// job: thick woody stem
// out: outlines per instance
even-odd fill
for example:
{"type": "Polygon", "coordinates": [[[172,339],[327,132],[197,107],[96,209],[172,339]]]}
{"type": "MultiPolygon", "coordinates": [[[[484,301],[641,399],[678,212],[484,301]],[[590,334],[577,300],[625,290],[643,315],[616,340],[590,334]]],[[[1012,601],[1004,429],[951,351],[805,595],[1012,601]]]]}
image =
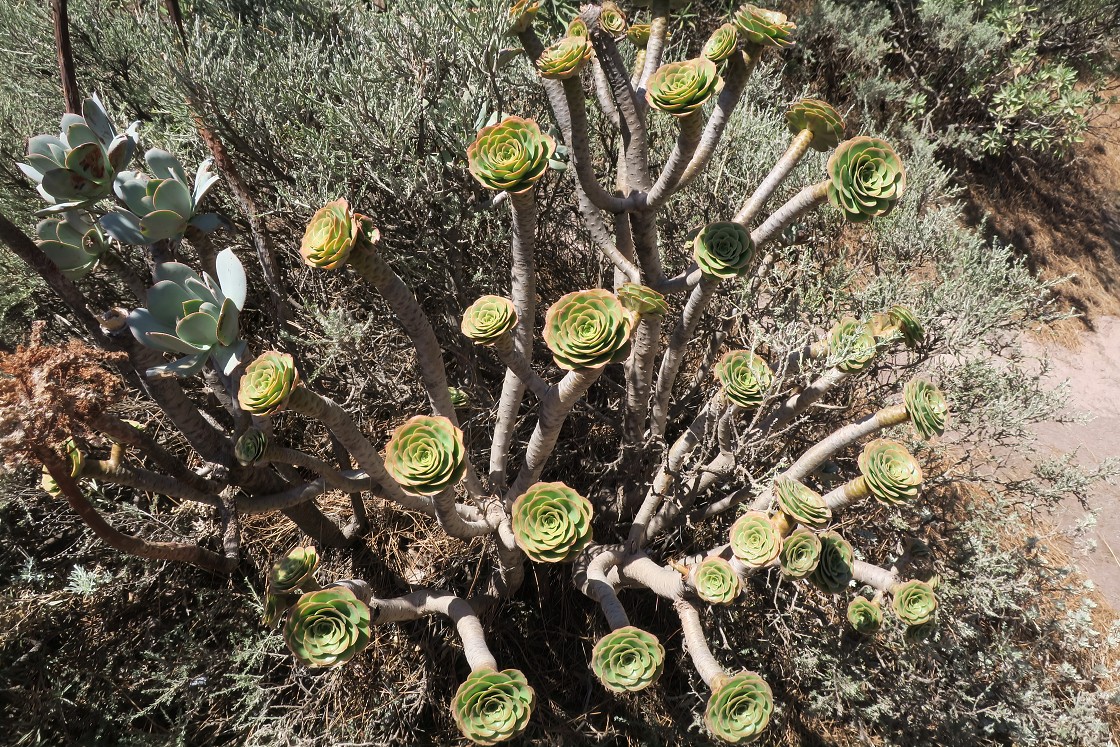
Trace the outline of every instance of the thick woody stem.
{"type": "Polygon", "coordinates": [[[620,212],[625,204],[623,200],[607,192],[598,181],[595,175],[589,145],[589,129],[582,85],[578,77],[572,77],[562,81],[571,127],[571,156],[580,185],[595,207],[611,212],[620,212]]]}
{"type": "Polygon", "coordinates": [[[714,689],[719,679],[725,677],[726,673],[712,654],[706,641],[698,610],[694,603],[686,599],[680,599],[675,602],[674,606],[680,618],[686,649],[696,668],[699,675],[710,688],[714,689]]]}
{"type": "Polygon", "coordinates": [[[700,142],[703,126],[702,112],[697,111],[678,119],[679,131],[676,143],[657,180],[646,197],[645,202],[648,209],[656,209],[662,206],[678,188],[682,177],[700,142]]]}
{"type": "Polygon", "coordinates": [[[851,374],[832,367],[800,392],[786,400],[780,407],[764,419],[757,429],[763,437],[786,426],[807,409],[818,401],[829,391],[850,378],[851,374]]]}
{"type": "Polygon", "coordinates": [[[655,360],[658,349],[663,318],[661,314],[642,314],[633,338],[632,349],[625,371],[627,396],[624,429],[625,438],[628,443],[638,443],[642,437],[648,415],[655,360]]]}
{"type": "Polygon", "coordinates": [[[628,585],[635,585],[646,588],[663,598],[674,602],[682,597],[686,588],[682,575],[673,568],[662,566],[643,554],[629,556],[617,567],[616,572],[620,580],[628,585]]]}
{"type": "Polygon", "coordinates": [[[599,604],[610,628],[616,630],[630,624],[624,608],[618,598],[614,586],[608,578],[607,573],[620,562],[622,555],[617,549],[608,549],[600,552],[591,559],[582,570],[577,570],[574,578],[577,587],[587,596],[599,604]]]}
{"type": "Polygon", "coordinates": [[[61,84],[67,112],[80,114],[82,99],[76,78],[75,66],[70,38],[68,15],[68,0],[51,0],[54,30],[61,84]]]}
{"type": "Polygon", "coordinates": [[[279,446],[270,443],[258,462],[276,462],[304,468],[313,471],[326,481],[329,487],[349,493],[359,493],[370,489],[370,478],[349,478],[341,471],[322,460],[298,450],[279,446]]]}
{"type": "Polygon", "coordinates": [[[657,224],[654,213],[649,211],[638,211],[630,214],[632,233],[637,257],[647,280],[647,284],[655,288],[664,282],[664,274],[658,244],[657,224]]]}
{"type": "Polygon", "coordinates": [[[91,423],[94,428],[107,435],[117,442],[127,444],[141,450],[163,469],[167,471],[174,477],[197,491],[208,494],[218,494],[224,485],[204,478],[192,471],[180,460],[169,452],[153,438],[144,431],[134,427],[109,414],[103,414],[91,423]]]}
{"type": "Polygon", "coordinates": [[[496,551],[498,559],[498,567],[491,579],[491,585],[498,598],[508,598],[518,591],[524,579],[526,557],[517,544],[510,519],[506,518],[499,523],[497,536],[496,551]]]}
{"type": "Polygon", "coordinates": [[[801,130],[792,140],[786,151],[755,191],[746,201],[734,218],[734,222],[747,226],[759,212],[776,189],[792,171],[806,153],[813,138],[813,133],[809,130],[801,130]]]}
{"type": "Polygon", "coordinates": [[[776,236],[790,224],[800,216],[824,203],[827,199],[828,181],[824,181],[804,188],[772,214],[756,229],[752,232],[751,237],[756,247],[760,247],[776,236]]]}
{"type": "Polygon", "coordinates": [[[503,517],[501,511],[489,511],[487,517],[474,521],[464,520],[457,510],[454,488],[451,488],[440,493],[433,498],[437,521],[446,533],[454,537],[465,540],[484,535],[494,533],[498,524],[503,517]]]}
{"type": "Polygon", "coordinates": [[[374,611],[373,624],[378,625],[415,620],[435,614],[442,614],[451,619],[463,644],[464,654],[472,671],[483,668],[497,669],[498,665],[486,642],[484,632],[474,609],[469,602],[449,592],[437,590],[421,590],[402,597],[390,599],[371,598],[369,608],[374,611]]]}
{"type": "Polygon", "coordinates": [[[620,128],[620,120],[617,108],[612,97],[610,84],[597,58],[592,57],[591,62],[593,82],[596,96],[602,114],[616,131],[620,128]]]}
{"type": "Polygon", "coordinates": [[[829,492],[823,498],[826,505],[833,510],[840,510],[859,500],[866,498],[871,494],[865,479],[861,476],[829,492]]]}
{"type": "Polygon", "coordinates": [[[101,460],[87,459],[82,471],[83,476],[99,478],[112,483],[151,493],[166,495],[169,497],[217,506],[219,499],[217,493],[208,493],[197,490],[172,477],[123,464],[114,460],[101,460]]]}
{"type": "MultiPolygon", "coordinates": [[[[576,189],[580,212],[593,243],[612,263],[616,269],[616,278],[621,274],[628,282],[641,283],[641,272],[630,255],[612,240],[610,231],[602,214],[591,202],[577,180],[576,189]]],[[[619,243],[630,234],[622,235],[621,225],[626,224],[626,231],[629,230],[628,215],[620,214],[615,217],[619,232],[619,243]]]]}
{"type": "Polygon", "coordinates": [[[514,341],[509,333],[504,333],[491,345],[501,361],[517,376],[522,385],[529,388],[539,399],[545,397],[550,386],[532,369],[530,364],[522,354],[516,349],[514,341]]]}
{"type": "Polygon", "coordinates": [[[705,275],[693,290],[674,329],[668,346],[662,358],[655,391],[651,430],[654,436],[659,437],[664,435],[667,422],[672,389],[681,365],[684,351],[695,333],[700,321],[710,302],[719,283],[719,278],[705,275]]]}
{"type": "Polygon", "coordinates": [[[899,582],[899,577],[895,572],[860,560],[854,560],[852,566],[853,578],[859,583],[868,585],[888,595],[899,582]]]}
{"type": "Polygon", "coordinates": [[[667,40],[670,14],[670,0],[653,0],[651,10],[652,17],[649,36],[645,50],[645,60],[638,86],[638,91],[643,94],[648,80],[661,64],[667,40]]]}

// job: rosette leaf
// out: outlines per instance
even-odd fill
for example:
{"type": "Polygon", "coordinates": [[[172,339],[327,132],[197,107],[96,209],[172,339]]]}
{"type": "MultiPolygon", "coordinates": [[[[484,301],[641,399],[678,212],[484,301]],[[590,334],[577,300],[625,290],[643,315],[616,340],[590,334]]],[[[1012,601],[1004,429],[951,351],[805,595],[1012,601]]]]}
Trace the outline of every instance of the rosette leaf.
{"type": "Polygon", "coordinates": [[[238,400],[242,409],[256,416],[269,416],[284,409],[292,392],[299,385],[299,377],[292,355],[275,351],[267,351],[256,358],[245,370],[240,382],[238,400]]]}
{"type": "Polygon", "coordinates": [[[835,147],[844,136],[845,124],[841,116],[832,106],[822,100],[806,98],[796,103],[786,112],[785,116],[790,132],[795,135],[808,130],[812,135],[810,147],[818,151],[823,152],[835,147]]]}
{"type": "Polygon", "coordinates": [[[540,8],[540,0],[513,0],[510,5],[508,13],[509,24],[508,31],[509,35],[517,35],[529,29],[540,8]]]}
{"type": "Polygon", "coordinates": [[[597,368],[624,360],[629,350],[629,342],[635,318],[612,293],[603,289],[592,289],[566,294],[547,310],[544,325],[543,336],[558,366],[566,370],[597,368]]]}
{"type": "Polygon", "coordinates": [[[463,334],[477,344],[486,345],[493,344],[503,335],[512,331],[518,320],[513,302],[506,298],[494,295],[486,295],[479,298],[465,310],[461,324],[461,330],[463,334]]]}
{"type": "Polygon", "coordinates": [[[663,671],[665,650],[655,635],[633,626],[624,626],[604,636],[596,644],[592,652],[591,668],[604,687],[614,692],[635,692],[645,689],[659,679],[663,671]]]}
{"type": "Polygon", "coordinates": [[[866,444],[858,459],[858,466],[869,490],[874,497],[885,505],[900,505],[908,502],[917,496],[923,479],[920,467],[915,459],[902,444],[888,439],[876,439],[866,444]]]}
{"type": "Polygon", "coordinates": [[[285,642],[298,660],[310,667],[333,667],[345,663],[367,646],[370,639],[370,612],[367,606],[348,589],[340,586],[304,593],[290,609],[283,631],[285,642]]]}
{"type": "Polygon", "coordinates": [[[836,366],[842,371],[849,373],[855,373],[867,368],[874,359],[877,351],[876,339],[869,326],[850,317],[844,317],[829,332],[828,341],[829,351],[832,356],[840,359],[836,366]]]}
{"type": "Polygon", "coordinates": [[[319,565],[320,560],[315,548],[311,546],[294,548],[284,557],[276,561],[271,567],[268,580],[268,589],[274,593],[287,593],[299,589],[316,590],[320,587],[313,576],[319,565]]]}
{"type": "Polygon", "coordinates": [[[695,589],[698,596],[705,601],[712,604],[729,604],[735,601],[742,592],[742,586],[738,576],[729,562],[719,556],[711,556],[694,566],[689,576],[689,581],[695,589]]]}
{"type": "Polygon", "coordinates": [[[545,49],[537,60],[536,65],[543,78],[563,80],[576,76],[591,56],[592,46],[589,37],[585,36],[565,36],[545,49]]]}
{"type": "Polygon", "coordinates": [[[239,464],[243,466],[250,466],[257,463],[264,455],[269,445],[269,439],[265,432],[252,426],[239,438],[234,447],[234,455],[239,464]]]}
{"type": "Polygon", "coordinates": [[[773,488],[781,511],[798,523],[813,528],[824,528],[832,518],[831,511],[820,494],[796,480],[785,478],[777,478],[774,483],[773,488]]]}
{"type": "Polygon", "coordinates": [[[70,210],[56,217],[48,217],[36,226],[37,245],[67,279],[76,281],[84,277],[93,270],[108,246],[106,239],[98,228],[79,212],[70,210]]]}
{"type": "Polygon", "coordinates": [[[668,311],[668,305],[663,294],[643,285],[629,282],[621,285],[617,288],[616,295],[623,306],[632,312],[641,315],[655,315],[664,316],[668,311]]]}
{"type": "Polygon", "coordinates": [[[650,24],[646,23],[636,23],[630,25],[626,32],[627,40],[639,50],[644,50],[647,46],[651,30],[650,24]]]}
{"type": "Polygon", "coordinates": [[[204,160],[199,166],[194,177],[193,189],[184,169],[176,157],[168,151],[152,149],[145,154],[145,160],[154,178],[135,172],[120,172],[113,186],[114,193],[128,208],[102,216],[101,225],[112,236],[123,244],[145,244],[165,240],[180,239],[190,226],[204,233],[211,233],[226,223],[215,213],[198,213],[198,207],[205,196],[218,180],[218,176],[210,172],[211,159],[204,160]]]}
{"type": "Polygon", "coordinates": [[[915,378],[910,380],[903,388],[904,404],[908,415],[919,436],[927,440],[943,434],[948,414],[948,405],[941,391],[933,384],[927,380],[915,378]]]}
{"type": "Polygon", "coordinates": [[[453,407],[457,409],[466,408],[470,406],[470,399],[468,394],[463,390],[459,388],[449,386],[448,389],[449,396],[453,407]]]}
{"type": "Polygon", "coordinates": [[[706,225],[693,240],[693,256],[699,267],[705,274],[721,278],[728,278],[741,276],[747,271],[755,255],[755,247],[748,231],[742,226],[733,222],[717,222],[706,225]]]}
{"type": "Polygon", "coordinates": [[[394,430],[386,447],[385,468],[407,493],[414,495],[435,495],[458,484],[465,473],[467,463],[462,432],[445,417],[437,416],[414,416],[394,430]]]}
{"type": "Polygon", "coordinates": [[[925,330],[916,314],[911,308],[900,305],[895,305],[884,314],[878,315],[883,319],[880,323],[881,331],[877,333],[884,336],[894,334],[900,335],[909,348],[916,348],[925,341],[925,330]]]}
{"type": "Polygon", "coordinates": [[[654,108],[671,115],[681,117],[689,115],[699,110],[719,87],[720,79],[714,62],[703,57],[690,60],[662,65],[648,79],[646,96],[648,103],[654,108]]]}
{"type": "Polygon", "coordinates": [[[754,567],[764,566],[776,559],[782,549],[782,538],[777,528],[765,513],[752,511],[742,514],[731,527],[729,535],[730,546],[735,557],[747,565],[754,567]]]}
{"type": "Polygon", "coordinates": [[[871,635],[875,633],[883,626],[883,613],[878,601],[870,600],[862,596],[857,596],[848,604],[846,617],[849,623],[856,632],[865,635],[871,635]]]}
{"type": "Polygon", "coordinates": [[[788,47],[794,44],[792,36],[797,25],[787,20],[786,16],[780,12],[759,8],[750,4],[745,4],[732,16],[732,20],[747,42],[761,46],[788,47]]]}
{"type": "Polygon", "coordinates": [[[592,538],[591,520],[593,509],[589,500],[562,482],[534,484],[514,501],[511,518],[513,533],[518,545],[529,558],[537,562],[550,563],[561,562],[572,559],[590,543],[592,538]]]}
{"type": "Polygon", "coordinates": [[[702,49],[701,56],[715,63],[721,62],[727,59],[736,51],[738,43],[738,29],[733,23],[725,23],[715,30],[709,38],[702,49]]]}
{"type": "Polygon", "coordinates": [[[618,39],[626,34],[628,29],[627,18],[625,14],[618,4],[610,0],[604,0],[599,18],[599,24],[602,29],[613,37],[618,39]]]}
{"type": "MultiPolygon", "coordinates": [[[[75,439],[71,437],[66,439],[62,446],[65,450],[67,459],[70,465],[70,476],[76,479],[80,476],[85,463],[85,457],[75,439]]],[[[51,476],[44,465],[42,470],[41,487],[51,496],[57,498],[62,496],[61,488],[51,476]]]]}
{"type": "Polygon", "coordinates": [[[933,620],[938,607],[938,600],[932,585],[919,580],[911,580],[900,584],[892,590],[892,608],[894,612],[902,622],[909,626],[915,626],[927,624],[933,620]]]}
{"type": "Polygon", "coordinates": [[[315,212],[308,224],[300,246],[300,254],[307,265],[318,269],[335,270],[344,266],[352,250],[358,241],[361,228],[361,220],[350,208],[348,202],[343,198],[328,203],[315,212]]]}
{"type": "Polygon", "coordinates": [[[827,162],[827,172],[829,176],[828,199],[849,221],[862,222],[874,217],[888,214],[903,194],[906,184],[906,173],[901,160],[889,144],[880,139],[860,136],[846,141],[839,145],[827,162]]]}
{"type": "Polygon", "coordinates": [[[767,727],[774,707],[772,690],[758,674],[751,672],[743,672],[723,679],[714,686],[705,711],[705,723],[710,732],[719,739],[732,744],[747,744],[756,740],[767,727]]]}
{"type": "Polygon", "coordinates": [[[521,192],[529,189],[545,174],[556,146],[554,139],[543,133],[535,121],[511,116],[495,124],[483,128],[467,150],[469,171],[486,188],[498,191],[521,192]]]}
{"type": "Polygon", "coordinates": [[[782,571],[785,575],[791,578],[804,578],[813,572],[817,565],[821,551],[822,543],[816,534],[804,528],[799,528],[784,539],[779,558],[782,571]]]}
{"type": "Polygon", "coordinates": [[[494,745],[511,739],[522,733],[526,728],[535,703],[535,693],[523,673],[515,669],[499,671],[487,668],[473,670],[457,690],[451,704],[452,715],[460,731],[466,738],[479,745],[494,745]]]}
{"type": "Polygon", "coordinates": [[[812,584],[826,593],[839,594],[847,588],[852,579],[853,550],[850,544],[837,532],[821,532],[818,536],[821,543],[821,550],[817,565],[808,578],[812,584]]]}
{"type": "Polygon", "coordinates": [[[743,350],[733,350],[724,354],[715,366],[715,373],[722,386],[725,396],[733,403],[745,408],[753,408],[761,405],[773,381],[773,375],[766,361],[751,352],[743,350]]]}

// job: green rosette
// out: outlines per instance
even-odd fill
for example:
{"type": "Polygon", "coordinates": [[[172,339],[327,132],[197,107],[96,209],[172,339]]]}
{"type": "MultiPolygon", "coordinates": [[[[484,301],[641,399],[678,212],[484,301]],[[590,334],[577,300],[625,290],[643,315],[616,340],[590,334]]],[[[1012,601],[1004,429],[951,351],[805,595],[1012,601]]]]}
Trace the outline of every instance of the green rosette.
{"type": "Polygon", "coordinates": [[[484,345],[493,344],[503,335],[512,331],[518,320],[513,302],[506,298],[494,295],[484,295],[471,304],[464,312],[461,324],[461,330],[463,334],[477,344],[484,345]]]}
{"type": "Polygon", "coordinates": [[[887,313],[889,319],[910,348],[915,348],[921,345],[925,339],[925,330],[916,314],[911,308],[901,305],[894,305],[887,313]]]}
{"type": "Polygon", "coordinates": [[[698,58],[685,61],[663,65],[650,76],[647,85],[646,98],[651,107],[671,115],[681,117],[689,115],[699,110],[718,88],[720,80],[715,63],[705,58],[698,58]]]}
{"type": "Polygon", "coordinates": [[[854,373],[861,371],[868,367],[874,359],[877,352],[877,341],[869,326],[850,317],[844,317],[830,331],[828,337],[829,352],[833,356],[840,359],[836,366],[843,372],[854,373]]]}
{"type": "Polygon", "coordinates": [[[813,133],[809,146],[820,153],[836,147],[844,136],[845,124],[841,116],[832,106],[822,100],[806,98],[796,103],[786,112],[785,116],[790,132],[795,136],[804,131],[813,133]]]}
{"type": "Polygon", "coordinates": [[[240,382],[238,397],[239,404],[243,410],[257,416],[268,416],[283,410],[292,392],[300,382],[292,355],[275,351],[267,351],[256,358],[245,370],[240,382]]]}
{"type": "Polygon", "coordinates": [[[743,672],[723,679],[714,685],[705,712],[705,724],[712,734],[723,741],[733,744],[747,744],[756,740],[767,728],[774,706],[772,690],[762,677],[753,672],[743,672]]]}
{"type": "Polygon", "coordinates": [[[745,408],[755,408],[762,404],[773,380],[773,375],[766,361],[751,352],[743,350],[733,350],[724,354],[715,366],[715,374],[723,388],[724,395],[733,403],[745,408]]]}
{"type": "Polygon", "coordinates": [[[457,409],[463,409],[470,406],[470,399],[468,393],[459,388],[450,386],[448,388],[448,393],[453,407],[457,409]]]}
{"type": "Polygon", "coordinates": [[[495,124],[482,129],[467,150],[469,171],[478,182],[488,189],[518,193],[530,189],[547,171],[549,161],[555,149],[555,140],[542,132],[535,121],[518,117],[510,116],[495,124]]]}
{"type": "Polygon", "coordinates": [[[886,505],[893,506],[907,503],[917,496],[923,479],[922,472],[918,463],[902,444],[889,439],[876,439],[866,444],[858,459],[858,466],[870,492],[877,500],[886,505]]]}
{"type": "Polygon", "coordinates": [[[906,627],[903,633],[903,641],[908,645],[915,645],[923,643],[932,638],[937,629],[937,620],[932,618],[929,622],[918,625],[913,625],[906,627]]]}
{"type": "Polygon", "coordinates": [[[294,548],[284,557],[276,561],[272,566],[269,574],[268,583],[269,590],[276,593],[285,593],[304,588],[318,589],[318,585],[314,578],[314,574],[318,567],[320,562],[316,549],[312,546],[294,548]]]}
{"type": "Polygon", "coordinates": [[[640,50],[644,50],[647,46],[651,30],[650,24],[646,23],[636,23],[629,26],[626,33],[627,39],[634,47],[640,50]]]}
{"type": "Polygon", "coordinates": [[[668,305],[663,294],[643,285],[629,282],[619,286],[616,292],[617,297],[624,307],[634,313],[641,315],[653,315],[664,316],[668,311],[668,305]]]}
{"type": "Polygon", "coordinates": [[[489,668],[481,668],[473,671],[457,690],[451,702],[452,715],[461,733],[473,743],[481,745],[494,745],[520,735],[526,728],[535,703],[535,693],[522,672],[516,669],[496,670],[489,668]]]}
{"type": "Polygon", "coordinates": [[[571,560],[589,544],[592,538],[591,521],[593,509],[590,501],[562,482],[535,483],[514,501],[511,518],[513,533],[518,545],[531,560],[544,563],[553,563],[571,560]]]}
{"type": "Polygon", "coordinates": [[[782,538],[775,525],[765,513],[752,511],[742,514],[732,526],[729,533],[730,546],[735,557],[745,564],[754,567],[762,567],[773,561],[778,557],[782,547],[782,538]]]}
{"type": "Polygon", "coordinates": [[[234,455],[239,464],[243,466],[250,466],[257,463],[264,455],[270,443],[266,432],[251,426],[237,441],[234,448],[234,455]]]}
{"type": "MultiPolygon", "coordinates": [[[[85,461],[85,457],[75,439],[71,437],[66,439],[62,446],[66,454],[66,458],[70,465],[70,476],[75,479],[80,477],[85,461]]],[[[40,484],[44,491],[55,498],[62,497],[62,491],[58,484],[50,475],[45,466],[42,469],[42,475],[40,484]]]]}
{"type": "Polygon", "coordinates": [[[508,34],[517,35],[529,29],[540,8],[540,0],[513,0],[508,11],[508,34]]]}
{"type": "Polygon", "coordinates": [[[566,29],[566,35],[570,37],[589,38],[589,30],[585,21],[577,14],[569,23],[566,29]]]}
{"type": "Polygon", "coordinates": [[[346,199],[341,199],[328,203],[315,212],[308,224],[300,246],[300,254],[307,265],[318,269],[333,270],[341,268],[346,262],[359,237],[361,222],[350,208],[346,199]]]}
{"type": "Polygon", "coordinates": [[[806,577],[813,572],[817,565],[821,551],[822,543],[816,534],[804,528],[798,528],[784,539],[782,549],[779,556],[781,569],[784,575],[797,579],[806,577]]]}
{"type": "Polygon", "coordinates": [[[782,48],[791,46],[795,43],[792,38],[796,25],[788,20],[786,16],[780,12],[759,8],[750,4],[746,4],[732,15],[732,21],[737,27],[745,40],[752,44],[782,48]]]}
{"type": "Polygon", "coordinates": [[[535,65],[543,78],[561,80],[571,78],[577,75],[585,64],[591,57],[592,47],[590,40],[587,36],[565,36],[545,49],[537,60],[535,65]]]}
{"type": "Polygon", "coordinates": [[[862,222],[871,218],[888,214],[902,195],[906,185],[906,174],[901,160],[889,144],[880,139],[861,136],[842,142],[833,153],[826,164],[829,177],[828,198],[832,205],[838,208],[849,221],[862,222]]]}
{"type": "Polygon", "coordinates": [[[704,227],[693,240],[693,256],[702,273],[721,278],[741,277],[747,270],[755,256],[755,247],[748,231],[741,225],[731,222],[715,222],[704,227]]]}
{"type": "Polygon", "coordinates": [[[689,580],[699,597],[710,604],[730,604],[738,598],[742,591],[742,585],[738,576],[729,562],[721,557],[713,556],[702,561],[693,568],[689,576],[689,580]]]}
{"type": "Polygon", "coordinates": [[[412,495],[435,495],[458,484],[465,473],[467,463],[462,432],[445,417],[437,416],[414,416],[394,430],[386,447],[385,468],[404,491],[412,495]]]}
{"type": "Polygon", "coordinates": [[[627,18],[620,6],[611,0],[604,0],[601,7],[601,12],[599,18],[599,25],[605,32],[615,38],[620,38],[626,34],[628,30],[628,25],[627,18]]]}
{"type": "Polygon", "coordinates": [[[879,603],[861,596],[857,596],[848,604],[846,616],[849,623],[856,632],[865,635],[871,635],[875,633],[883,626],[883,613],[879,603]]]}
{"type": "Polygon", "coordinates": [[[737,27],[731,23],[725,23],[715,30],[709,38],[702,49],[701,56],[715,63],[721,62],[729,58],[737,49],[739,35],[737,27]]]}
{"type": "Polygon", "coordinates": [[[777,478],[774,483],[773,488],[781,511],[798,523],[811,528],[822,528],[828,524],[832,517],[831,511],[820,494],[796,480],[785,478],[777,478]]]}
{"type": "Polygon", "coordinates": [[[625,626],[605,635],[597,642],[592,651],[591,668],[604,687],[616,693],[641,691],[656,682],[663,672],[665,650],[655,635],[633,626],[625,626]]]}
{"type": "Polygon", "coordinates": [[[345,663],[367,646],[370,639],[370,612],[367,606],[346,588],[333,587],[303,594],[290,609],[283,631],[285,642],[298,660],[310,667],[333,667],[345,663]]]}
{"type": "Polygon", "coordinates": [[[817,536],[821,543],[821,550],[817,565],[809,577],[810,582],[825,593],[838,594],[846,590],[852,579],[853,550],[850,544],[838,533],[830,531],[821,533],[817,536]]]}
{"type": "Polygon", "coordinates": [[[566,370],[597,368],[624,360],[629,350],[629,341],[635,319],[633,313],[624,307],[617,297],[602,288],[568,293],[549,308],[545,317],[543,336],[559,367],[566,370]]]}
{"type": "Polygon", "coordinates": [[[916,378],[911,380],[903,387],[903,395],[906,411],[915,429],[921,438],[928,440],[943,434],[948,416],[948,405],[941,391],[932,383],[923,379],[916,378]]]}
{"type": "Polygon", "coordinates": [[[931,585],[919,580],[911,580],[900,584],[892,590],[892,609],[899,619],[908,626],[918,626],[933,622],[938,606],[938,600],[935,592],[931,585]]]}

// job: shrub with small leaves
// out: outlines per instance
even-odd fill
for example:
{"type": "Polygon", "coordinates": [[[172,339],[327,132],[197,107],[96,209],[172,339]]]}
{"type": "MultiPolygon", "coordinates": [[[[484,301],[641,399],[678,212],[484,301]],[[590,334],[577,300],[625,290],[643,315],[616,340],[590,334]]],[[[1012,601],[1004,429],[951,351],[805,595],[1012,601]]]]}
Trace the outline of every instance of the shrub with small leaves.
{"type": "Polygon", "coordinates": [[[535,703],[535,693],[522,672],[513,668],[499,671],[489,668],[481,668],[473,671],[457,690],[452,700],[451,711],[459,730],[466,738],[479,745],[494,745],[520,735],[526,728],[535,703]]]}
{"type": "Polygon", "coordinates": [[[518,545],[533,561],[552,563],[570,560],[591,542],[591,521],[593,510],[591,502],[562,482],[535,484],[515,500],[512,511],[512,529],[518,545]]]}
{"type": "Polygon", "coordinates": [[[660,678],[664,668],[665,649],[654,635],[636,627],[624,626],[605,635],[597,642],[592,651],[591,668],[604,687],[614,692],[637,692],[650,686],[660,678]]]}

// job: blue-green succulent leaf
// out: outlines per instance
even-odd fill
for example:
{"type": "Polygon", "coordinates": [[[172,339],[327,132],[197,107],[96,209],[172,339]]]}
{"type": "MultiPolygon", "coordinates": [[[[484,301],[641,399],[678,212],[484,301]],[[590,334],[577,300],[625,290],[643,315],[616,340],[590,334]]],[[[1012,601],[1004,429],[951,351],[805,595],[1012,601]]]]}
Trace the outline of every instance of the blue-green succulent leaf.
{"type": "Polygon", "coordinates": [[[226,376],[230,376],[242,361],[247,346],[245,341],[239,341],[231,346],[215,345],[210,352],[211,358],[214,362],[215,366],[226,376]]]}
{"type": "Polygon", "coordinates": [[[106,111],[95,93],[89,97],[83,102],[82,111],[83,117],[87,125],[96,135],[104,146],[108,146],[116,136],[116,131],[106,111]]]}
{"type": "Polygon", "coordinates": [[[160,211],[170,211],[179,215],[184,221],[189,220],[193,213],[193,205],[190,192],[185,184],[174,180],[165,180],[157,188],[153,196],[153,203],[155,208],[160,211]]]}
{"type": "Polygon", "coordinates": [[[153,272],[154,279],[158,281],[167,280],[187,288],[189,279],[200,283],[201,279],[193,269],[184,264],[176,262],[165,262],[157,265],[153,272]]]}
{"type": "Polygon", "coordinates": [[[228,226],[228,222],[224,220],[221,216],[215,213],[196,214],[188,223],[203,233],[211,233],[222,227],[228,226]]]}
{"type": "Polygon", "coordinates": [[[175,179],[186,185],[187,181],[184,169],[176,157],[168,151],[153,148],[146,152],[144,157],[153,175],[160,179],[175,179]]]}
{"type": "Polygon", "coordinates": [[[209,314],[200,311],[186,316],[177,323],[174,333],[182,340],[196,346],[208,348],[217,344],[217,319],[209,314]]]}
{"type": "Polygon", "coordinates": [[[139,219],[132,212],[121,211],[106,214],[99,219],[99,223],[107,233],[122,244],[129,245],[139,245],[147,243],[141,231],[139,219]]]}
{"type": "Polygon", "coordinates": [[[225,296],[233,301],[238,310],[243,309],[247,294],[247,278],[242,264],[233,251],[227,248],[217,255],[215,264],[220,288],[225,296]]]}
{"type": "Polygon", "coordinates": [[[140,219],[141,234],[151,242],[167,239],[175,238],[182,235],[186,228],[187,222],[183,216],[169,210],[157,210],[147,214],[140,219]]]}
{"type": "Polygon", "coordinates": [[[195,298],[184,286],[168,280],[158,282],[148,290],[147,297],[148,309],[152,315],[166,325],[173,327],[181,317],[185,315],[184,305],[189,301],[195,298]]]}
{"type": "Polygon", "coordinates": [[[223,345],[232,345],[236,342],[238,335],[238,326],[239,310],[233,299],[227,298],[224,302],[218,317],[217,332],[218,341],[223,345]]]}
{"type": "Polygon", "coordinates": [[[147,369],[146,375],[150,377],[164,375],[174,375],[182,377],[190,376],[201,370],[207,361],[208,353],[204,352],[184,357],[167,364],[147,369]]]}

